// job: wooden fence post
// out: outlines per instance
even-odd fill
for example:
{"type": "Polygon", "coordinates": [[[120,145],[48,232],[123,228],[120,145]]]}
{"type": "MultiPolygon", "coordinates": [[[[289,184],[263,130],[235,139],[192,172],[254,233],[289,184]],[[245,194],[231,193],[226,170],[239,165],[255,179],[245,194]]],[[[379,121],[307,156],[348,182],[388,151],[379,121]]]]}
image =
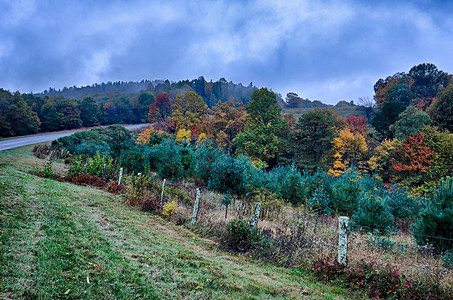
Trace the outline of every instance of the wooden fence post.
{"type": "Polygon", "coordinates": [[[259,202],[255,204],[255,207],[254,212],[251,218],[250,223],[250,228],[256,228],[256,225],[257,227],[260,212],[261,202],[260,204],[259,202]]]}
{"type": "Polygon", "coordinates": [[[196,220],[199,208],[200,196],[200,192],[199,188],[197,188],[196,193],[196,200],[194,204],[193,214],[192,217],[191,224],[192,226],[195,225],[196,220]]]}
{"type": "Polygon", "coordinates": [[[118,185],[122,184],[121,183],[123,173],[123,169],[121,166],[119,174],[118,185]]]}
{"type": "Polygon", "coordinates": [[[165,189],[166,179],[163,179],[162,189],[161,193],[161,197],[160,202],[161,206],[163,205],[164,189],[165,189]]]}
{"type": "Polygon", "coordinates": [[[347,256],[348,236],[348,226],[349,218],[347,217],[341,216],[343,217],[339,217],[339,232],[338,253],[338,263],[347,266],[348,262],[347,256]]]}

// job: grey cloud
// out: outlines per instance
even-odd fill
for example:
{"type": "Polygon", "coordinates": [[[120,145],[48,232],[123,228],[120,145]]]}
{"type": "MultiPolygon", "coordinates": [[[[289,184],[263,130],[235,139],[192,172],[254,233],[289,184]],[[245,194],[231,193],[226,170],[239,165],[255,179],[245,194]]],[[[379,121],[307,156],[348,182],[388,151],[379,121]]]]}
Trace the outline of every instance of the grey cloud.
{"type": "Polygon", "coordinates": [[[283,94],[293,90],[301,96],[333,103],[342,99],[355,100],[359,97],[372,96],[374,81],[399,71],[406,71],[415,64],[432,61],[445,71],[453,71],[453,60],[449,54],[453,47],[451,37],[453,21],[453,4],[441,1],[407,1],[403,2],[383,1],[376,4],[360,1],[289,1],[285,2],[265,1],[198,1],[194,2],[178,1],[42,1],[22,0],[12,2],[0,1],[0,87],[24,92],[39,91],[47,88],[90,84],[103,81],[152,79],[191,79],[200,76],[216,80],[221,77],[246,84],[252,81],[259,86],[266,86],[283,94]]]}

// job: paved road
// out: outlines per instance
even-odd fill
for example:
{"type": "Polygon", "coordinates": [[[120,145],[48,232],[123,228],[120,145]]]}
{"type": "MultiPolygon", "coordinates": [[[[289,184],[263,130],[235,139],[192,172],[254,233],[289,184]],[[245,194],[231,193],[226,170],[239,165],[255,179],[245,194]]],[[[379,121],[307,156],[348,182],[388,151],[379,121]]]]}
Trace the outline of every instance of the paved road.
{"type": "MultiPolygon", "coordinates": [[[[71,135],[77,131],[73,131],[71,132],[55,133],[49,134],[32,136],[1,141],[0,142],[0,151],[9,149],[23,146],[33,144],[55,140],[61,137],[67,136],[71,135]]],[[[126,125],[125,127],[130,130],[143,127],[150,125],[151,124],[137,124],[135,125],[126,125]]]]}

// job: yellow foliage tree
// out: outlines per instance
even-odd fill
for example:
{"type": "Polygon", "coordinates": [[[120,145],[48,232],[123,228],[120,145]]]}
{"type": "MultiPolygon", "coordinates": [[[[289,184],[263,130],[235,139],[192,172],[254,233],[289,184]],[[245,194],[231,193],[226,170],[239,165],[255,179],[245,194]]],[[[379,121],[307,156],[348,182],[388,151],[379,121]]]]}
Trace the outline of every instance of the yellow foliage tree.
{"type": "Polygon", "coordinates": [[[186,141],[189,142],[191,141],[191,130],[187,130],[183,128],[177,131],[176,140],[178,142],[186,141]]]}
{"type": "Polygon", "coordinates": [[[347,128],[340,131],[338,137],[333,140],[333,154],[334,162],[332,167],[329,171],[330,175],[336,176],[340,175],[348,166],[354,165],[360,169],[364,169],[367,160],[365,160],[368,149],[365,139],[363,135],[357,132],[352,132],[347,128]]]}
{"type": "Polygon", "coordinates": [[[184,96],[179,95],[176,97],[175,102],[174,109],[171,116],[170,116],[169,120],[176,123],[176,130],[178,131],[181,129],[192,130],[197,124],[201,122],[202,118],[208,113],[208,107],[205,103],[202,97],[195,93],[196,92],[191,91],[183,95],[184,96]]]}

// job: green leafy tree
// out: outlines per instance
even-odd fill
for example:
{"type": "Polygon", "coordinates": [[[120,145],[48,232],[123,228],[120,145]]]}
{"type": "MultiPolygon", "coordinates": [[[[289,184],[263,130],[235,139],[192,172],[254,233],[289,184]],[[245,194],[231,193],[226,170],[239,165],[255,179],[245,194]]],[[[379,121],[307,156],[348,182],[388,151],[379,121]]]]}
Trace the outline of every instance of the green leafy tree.
{"type": "Polygon", "coordinates": [[[393,139],[393,133],[390,129],[390,126],[395,123],[398,119],[399,114],[405,110],[405,106],[399,101],[388,101],[383,104],[379,113],[372,119],[371,124],[379,134],[381,139],[393,139]]]}
{"type": "Polygon", "coordinates": [[[431,97],[435,97],[439,88],[442,87],[446,87],[448,83],[448,75],[444,72],[438,69],[434,64],[430,63],[424,63],[418,65],[411,68],[408,74],[413,80],[411,88],[417,98],[431,97]]]}
{"type": "Polygon", "coordinates": [[[41,128],[44,131],[55,131],[59,129],[62,116],[60,113],[58,113],[52,100],[47,102],[41,108],[40,112],[41,128]]]}
{"type": "Polygon", "coordinates": [[[286,124],[281,118],[281,110],[277,105],[277,99],[275,93],[264,88],[254,91],[250,104],[246,106],[248,115],[246,117],[245,130],[237,135],[234,141],[237,147],[237,153],[246,155],[252,159],[257,166],[271,166],[276,164],[277,154],[279,150],[279,140],[277,136],[278,131],[286,124]]]}
{"type": "Polygon", "coordinates": [[[13,94],[6,90],[0,89],[0,136],[4,137],[8,136],[23,135],[37,132],[40,121],[36,113],[33,112],[21,95],[17,92],[13,94]]]}
{"type": "Polygon", "coordinates": [[[82,121],[80,118],[80,112],[77,107],[77,103],[73,100],[62,98],[55,98],[54,101],[57,112],[61,116],[60,123],[60,129],[73,129],[82,127],[82,121]]]}
{"type": "Polygon", "coordinates": [[[80,111],[80,118],[84,127],[89,127],[96,126],[100,125],[99,116],[99,108],[97,104],[94,99],[90,97],[85,97],[78,106],[78,108],[80,111]]]}
{"type": "Polygon", "coordinates": [[[299,165],[309,169],[313,169],[325,166],[323,161],[327,158],[329,152],[332,147],[332,140],[338,135],[338,131],[342,124],[332,111],[326,110],[314,110],[316,111],[302,115],[295,126],[296,131],[293,134],[293,148],[299,165]]]}
{"type": "Polygon", "coordinates": [[[410,135],[415,135],[421,131],[424,127],[432,124],[432,121],[429,116],[426,112],[417,110],[414,106],[410,106],[403,111],[403,112],[399,114],[398,119],[395,123],[389,126],[389,130],[392,132],[394,137],[400,140],[404,139],[410,135]]]}
{"type": "Polygon", "coordinates": [[[433,102],[427,111],[432,118],[441,128],[445,128],[452,132],[453,132],[453,84],[450,84],[448,87],[440,91],[437,101],[433,102]]]}
{"type": "Polygon", "coordinates": [[[146,122],[148,118],[148,114],[149,108],[150,105],[155,102],[155,100],[154,96],[151,92],[147,91],[143,92],[142,92],[138,98],[138,110],[137,114],[140,122],[146,122]]]}

